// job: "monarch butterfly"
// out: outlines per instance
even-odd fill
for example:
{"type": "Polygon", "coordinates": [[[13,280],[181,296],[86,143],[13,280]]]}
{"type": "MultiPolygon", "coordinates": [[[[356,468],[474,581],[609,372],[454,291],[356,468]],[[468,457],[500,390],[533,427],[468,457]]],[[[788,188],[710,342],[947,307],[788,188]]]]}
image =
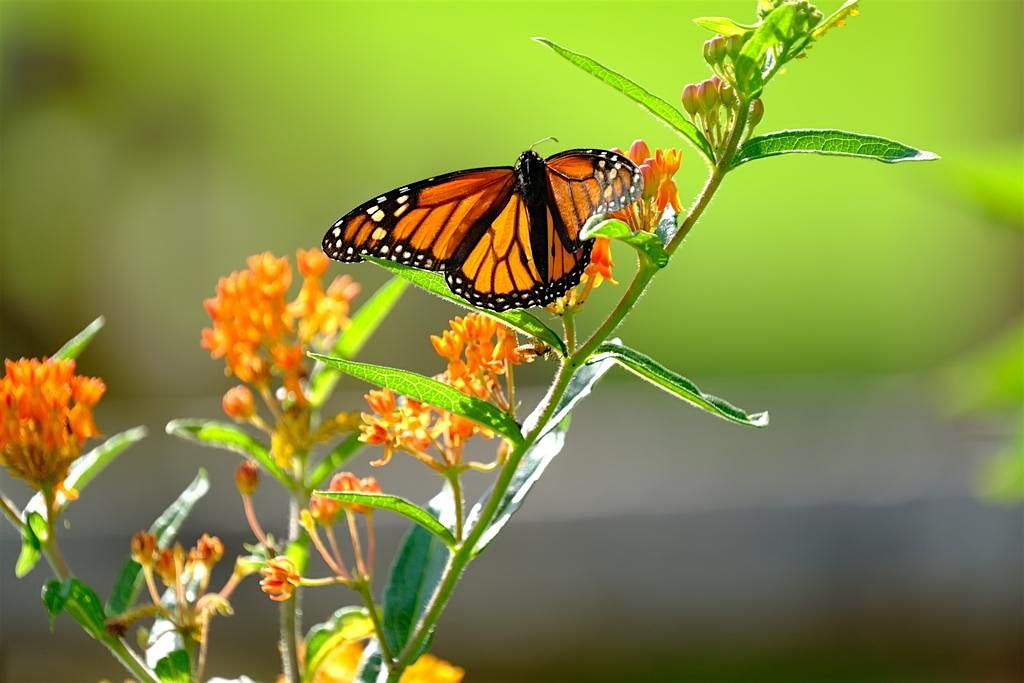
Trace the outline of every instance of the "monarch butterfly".
{"type": "Polygon", "coordinates": [[[530,149],[520,156],[514,166],[480,168],[453,172],[403,186],[365,202],[337,220],[323,237],[322,249],[330,258],[344,262],[357,262],[368,256],[387,259],[425,270],[444,272],[448,288],[474,305],[496,311],[549,304],[578,284],[590,259],[592,242],[579,240],[582,227],[591,216],[621,209],[636,201],[643,191],[643,177],[637,166],[627,158],[610,150],[574,149],[543,158],[530,149]]]}

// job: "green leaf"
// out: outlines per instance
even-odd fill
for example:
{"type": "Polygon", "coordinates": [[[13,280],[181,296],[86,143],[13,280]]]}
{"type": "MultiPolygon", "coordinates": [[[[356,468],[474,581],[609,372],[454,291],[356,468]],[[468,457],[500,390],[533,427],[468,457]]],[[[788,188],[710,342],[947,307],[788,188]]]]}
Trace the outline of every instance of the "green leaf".
{"type": "Polygon", "coordinates": [[[341,501],[345,503],[357,504],[376,509],[385,509],[404,516],[436,536],[448,546],[453,548],[458,543],[452,533],[429,512],[406,499],[394,495],[357,492],[344,492],[320,490],[312,494],[341,501]]]}
{"type": "Polygon", "coordinates": [[[697,25],[710,31],[727,37],[735,35],[742,35],[757,28],[757,24],[753,25],[744,25],[726,17],[700,17],[693,20],[697,25]]]}
{"type": "Polygon", "coordinates": [[[467,395],[440,381],[400,369],[351,361],[310,352],[309,356],[350,375],[376,385],[387,388],[416,400],[477,422],[515,443],[522,441],[522,435],[514,419],[492,404],[467,395]]]}
{"type": "Polygon", "coordinates": [[[880,137],[827,129],[802,129],[779,131],[751,138],[739,150],[732,165],[734,167],[756,159],[791,153],[807,153],[864,158],[889,163],[935,160],[939,158],[936,154],[912,148],[901,143],[880,137]]]}
{"type": "Polygon", "coordinates": [[[175,650],[162,658],[156,663],[155,672],[161,683],[188,683],[192,680],[190,663],[188,653],[183,650],[175,650]]]}
{"type": "Polygon", "coordinates": [[[631,246],[660,268],[665,267],[668,263],[669,257],[659,236],[653,233],[643,232],[633,232],[626,223],[617,219],[612,219],[598,215],[590,218],[585,224],[580,234],[580,239],[585,240],[601,236],[617,240],[631,246]]]}
{"type": "Polygon", "coordinates": [[[281,482],[288,490],[294,486],[291,478],[276,462],[265,446],[240,428],[232,424],[214,420],[185,418],[170,421],[166,426],[166,432],[184,439],[210,447],[237,453],[255,460],[269,473],[281,482]]]}
{"type": "Polygon", "coordinates": [[[796,13],[795,5],[783,4],[773,9],[763,20],[743,46],[736,59],[735,70],[737,89],[749,99],[757,97],[764,85],[763,77],[765,71],[773,65],[765,61],[769,51],[776,55],[781,51],[775,48],[781,48],[792,32],[796,13]]]}
{"type": "Polygon", "coordinates": [[[64,360],[77,358],[81,353],[88,346],[92,339],[102,328],[105,323],[105,318],[101,316],[94,320],[53,354],[52,359],[64,360]]]}
{"type": "Polygon", "coordinates": [[[814,39],[819,39],[828,31],[833,28],[841,25],[847,19],[856,15],[859,9],[859,0],[847,0],[843,5],[832,14],[819,23],[812,33],[814,39]]]}
{"type": "Polygon", "coordinates": [[[322,486],[332,474],[361,450],[365,444],[359,440],[359,435],[354,433],[338,443],[327,456],[317,464],[308,477],[306,483],[306,489],[314,489],[322,486]]]}
{"type": "MultiPolygon", "coordinates": [[[[587,363],[577,370],[541,436],[523,456],[507,489],[503,495],[492,522],[480,537],[474,549],[474,556],[481,553],[521,506],[529,492],[543,474],[549,464],[564,446],[571,411],[593,388],[600,379],[614,364],[610,358],[587,363]]],[[[474,525],[493,492],[490,487],[471,510],[467,520],[468,529],[474,525]]],[[[541,407],[526,420],[528,424],[540,416],[541,407]]]]}
{"type": "MultiPolygon", "coordinates": [[[[195,478],[178,497],[157,519],[149,528],[149,532],[156,537],[158,547],[162,549],[168,547],[173,541],[180,527],[195,505],[209,490],[209,480],[205,470],[200,469],[195,478]]],[[[141,589],[142,582],[141,567],[137,562],[129,557],[123,566],[116,580],[107,604],[106,610],[108,614],[114,615],[123,613],[133,606],[141,589]]]]}
{"type": "Polygon", "coordinates": [[[310,628],[306,638],[305,666],[302,680],[309,683],[315,678],[317,671],[327,657],[337,648],[349,643],[363,639],[373,634],[373,622],[366,608],[362,607],[346,606],[335,611],[330,618],[310,628]]]}
{"type": "MultiPolygon", "coordinates": [[[[382,627],[384,632],[382,637],[387,639],[392,652],[401,652],[406,646],[413,631],[425,611],[437,588],[450,554],[449,550],[439,538],[419,525],[414,525],[406,535],[395,557],[384,593],[382,627]]],[[[450,528],[455,523],[455,509],[451,486],[446,482],[444,488],[428,503],[427,510],[443,525],[450,528]]]]}
{"type": "Polygon", "coordinates": [[[533,315],[521,309],[512,309],[501,312],[497,312],[477,307],[457,295],[448,288],[443,276],[437,273],[417,269],[410,266],[372,257],[364,258],[438,297],[497,320],[529,337],[538,339],[554,349],[563,357],[567,354],[564,343],[560,336],[533,315]]]}
{"type": "MultiPolygon", "coordinates": [[[[137,427],[114,435],[73,462],[64,483],[64,489],[73,489],[80,492],[108,465],[127,448],[141,440],[147,435],[146,427],[137,427]]],[[[34,495],[25,508],[26,513],[31,510],[40,512],[45,511],[45,500],[43,495],[40,491],[34,495]]]]}
{"type": "Polygon", "coordinates": [[[42,542],[46,540],[48,533],[47,524],[43,515],[35,511],[27,511],[24,515],[25,523],[22,527],[22,540],[21,549],[15,567],[15,574],[17,578],[21,578],[28,574],[35,566],[41,557],[42,542]]]}
{"type": "Polygon", "coordinates": [[[663,366],[649,357],[618,342],[612,341],[600,345],[594,356],[611,358],[632,373],[672,395],[721,418],[743,425],[757,427],[766,427],[769,422],[768,412],[750,414],[720,398],[705,393],[688,379],[663,366]]]}
{"type": "MultiPolygon", "coordinates": [[[[394,277],[376,291],[372,297],[352,316],[349,326],[339,337],[332,351],[332,355],[348,359],[355,358],[398,301],[408,286],[408,281],[399,277],[394,277]]],[[[308,393],[311,404],[315,407],[323,405],[332,393],[341,374],[333,369],[319,365],[312,371],[308,393]]]]}
{"type": "Polygon", "coordinates": [[[710,161],[714,162],[714,152],[709,143],[693,123],[681,112],[672,105],[651,93],[638,84],[584,55],[566,49],[543,37],[537,37],[533,39],[550,48],[571,63],[629,97],[694,145],[710,161]]]}
{"type": "Polygon", "coordinates": [[[50,617],[51,629],[57,615],[65,611],[81,625],[90,636],[102,642],[109,642],[115,639],[107,633],[105,626],[106,617],[99,599],[92,589],[77,578],[70,578],[63,581],[50,580],[43,589],[42,598],[50,617]]]}

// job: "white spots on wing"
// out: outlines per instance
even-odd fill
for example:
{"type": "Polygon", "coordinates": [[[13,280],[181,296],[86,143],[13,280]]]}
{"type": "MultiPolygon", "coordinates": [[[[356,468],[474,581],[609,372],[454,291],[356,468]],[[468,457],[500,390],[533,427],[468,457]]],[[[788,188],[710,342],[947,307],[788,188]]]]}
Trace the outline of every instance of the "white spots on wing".
{"type": "Polygon", "coordinates": [[[334,224],[334,228],[339,228],[343,223],[344,222],[344,218],[339,218],[334,224]]]}
{"type": "Polygon", "coordinates": [[[337,223],[336,226],[332,232],[335,238],[336,237],[340,237],[341,233],[342,232],[340,227],[337,227],[337,223]]]}
{"type": "Polygon", "coordinates": [[[371,238],[374,240],[381,240],[387,235],[387,231],[381,227],[377,227],[371,234],[371,238]]]}
{"type": "Polygon", "coordinates": [[[407,194],[402,194],[404,195],[399,196],[397,200],[398,204],[405,204],[408,200],[409,198],[407,194]]]}
{"type": "Polygon", "coordinates": [[[600,160],[602,161],[599,161],[598,165],[600,169],[604,169],[606,167],[606,163],[608,163],[604,160],[600,160]]]}
{"type": "Polygon", "coordinates": [[[409,208],[409,205],[406,204],[399,207],[394,213],[394,217],[397,218],[401,217],[409,208]]]}
{"type": "Polygon", "coordinates": [[[335,243],[335,248],[340,250],[341,248],[343,243],[341,239],[337,239],[335,243]]]}
{"type": "Polygon", "coordinates": [[[371,219],[375,222],[380,222],[386,215],[384,211],[379,209],[371,215],[371,219]]]}
{"type": "Polygon", "coordinates": [[[377,198],[376,201],[378,204],[382,203],[386,200],[386,196],[381,196],[377,198]]]}
{"type": "Polygon", "coordinates": [[[383,245],[379,248],[379,252],[382,254],[387,254],[389,250],[389,246],[387,244],[383,245]]]}

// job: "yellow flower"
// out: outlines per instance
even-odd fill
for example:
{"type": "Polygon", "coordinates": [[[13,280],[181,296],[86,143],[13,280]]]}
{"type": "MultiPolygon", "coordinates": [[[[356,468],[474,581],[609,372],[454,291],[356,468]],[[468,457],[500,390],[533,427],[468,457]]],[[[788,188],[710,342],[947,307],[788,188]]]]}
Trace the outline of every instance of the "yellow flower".
{"type": "Polygon", "coordinates": [[[60,487],[72,462],[79,457],[83,443],[98,434],[91,411],[105,391],[105,384],[99,379],[75,375],[75,360],[37,359],[5,360],[5,376],[0,379],[0,462],[14,476],[25,480],[33,488],[40,489],[44,486],[60,487]]]}
{"type": "Polygon", "coordinates": [[[465,675],[465,670],[428,653],[420,656],[415,663],[408,667],[400,679],[400,683],[461,683],[465,675]]]}
{"type": "MultiPolygon", "coordinates": [[[[364,648],[363,643],[357,641],[347,643],[332,650],[320,666],[314,678],[314,683],[353,683],[364,648]]],[[[404,671],[399,683],[461,683],[465,675],[465,670],[428,653],[422,655],[404,671]]]]}

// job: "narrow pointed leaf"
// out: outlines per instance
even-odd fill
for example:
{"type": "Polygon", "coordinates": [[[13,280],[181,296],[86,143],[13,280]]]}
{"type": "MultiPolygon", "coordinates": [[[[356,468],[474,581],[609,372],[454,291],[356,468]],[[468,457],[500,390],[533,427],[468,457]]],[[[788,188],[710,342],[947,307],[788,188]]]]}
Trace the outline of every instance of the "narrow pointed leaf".
{"type": "Polygon", "coordinates": [[[831,29],[842,25],[845,20],[857,14],[859,10],[859,0],[847,0],[843,5],[820,23],[817,26],[812,33],[814,39],[820,39],[825,33],[831,29]]]}
{"type": "Polygon", "coordinates": [[[214,420],[185,418],[170,421],[166,426],[167,433],[201,445],[237,453],[254,459],[269,473],[277,479],[287,488],[292,488],[293,483],[290,477],[276,462],[265,446],[240,428],[232,424],[214,420]]]}
{"type": "Polygon", "coordinates": [[[375,509],[385,509],[404,516],[436,536],[449,547],[454,547],[457,542],[451,532],[428,511],[405,499],[395,495],[354,492],[344,492],[319,490],[314,491],[314,495],[335,499],[344,503],[361,505],[375,509]]]}
{"type": "Polygon", "coordinates": [[[499,312],[477,307],[457,295],[448,288],[443,276],[437,273],[417,269],[410,266],[367,256],[366,259],[438,297],[497,320],[529,337],[538,339],[554,349],[562,356],[566,356],[566,349],[562,338],[536,317],[524,310],[514,309],[499,312]]]}
{"type": "Polygon", "coordinates": [[[349,606],[336,610],[329,619],[313,626],[306,636],[305,665],[302,680],[306,683],[313,681],[316,677],[317,671],[332,651],[347,644],[373,635],[373,622],[366,608],[349,606]]]}
{"type": "MultiPolygon", "coordinates": [[[[394,277],[376,291],[368,301],[361,306],[351,318],[349,325],[339,337],[330,355],[349,359],[355,358],[401,297],[408,285],[408,281],[399,277],[394,277]]],[[[309,399],[313,406],[321,406],[332,393],[341,375],[337,370],[318,365],[311,374],[309,393],[309,399]]]]}
{"type": "Polygon", "coordinates": [[[629,245],[638,251],[661,269],[668,264],[669,257],[659,236],[655,233],[641,232],[633,232],[626,223],[617,219],[610,219],[605,216],[595,216],[588,220],[581,231],[580,239],[585,240],[601,236],[617,240],[629,245]]]}
{"type": "Polygon", "coordinates": [[[566,60],[632,99],[695,146],[710,161],[714,161],[714,153],[710,145],[694,124],[681,112],[672,105],[653,94],[626,77],[604,66],[591,58],[564,48],[543,37],[538,37],[533,39],[550,48],[566,60]]]}
{"type": "MultiPolygon", "coordinates": [[[[564,446],[569,424],[571,411],[580,400],[589,394],[597,382],[615,364],[610,358],[587,363],[576,372],[545,430],[540,437],[523,456],[488,528],[483,532],[474,549],[474,554],[480,554],[520,508],[529,492],[543,474],[547,467],[564,446]]],[[[491,497],[492,490],[488,489],[471,510],[467,520],[467,527],[472,527],[491,497]]],[[[527,420],[528,424],[537,418],[536,414],[527,420]]]]}
{"type": "MultiPolygon", "coordinates": [[[[146,427],[137,427],[117,434],[109,438],[73,462],[64,483],[64,488],[80,492],[107,466],[117,457],[128,448],[142,439],[147,435],[146,427]]],[[[45,501],[41,492],[35,494],[26,506],[25,512],[34,511],[41,512],[45,511],[45,501]]]]}
{"type": "Polygon", "coordinates": [[[743,425],[763,428],[769,424],[768,412],[749,413],[718,397],[705,393],[691,381],[660,364],[644,354],[616,342],[606,342],[599,347],[596,356],[610,358],[634,374],[672,395],[721,418],[743,425]]]}
{"type": "Polygon", "coordinates": [[[351,434],[336,445],[327,456],[316,465],[308,477],[306,484],[306,489],[313,489],[322,486],[332,474],[360,451],[365,444],[359,440],[359,434],[351,434]]]}
{"type": "Polygon", "coordinates": [[[694,19],[695,24],[710,31],[727,37],[737,35],[742,35],[757,28],[757,25],[744,25],[726,17],[699,17],[694,19]]]}
{"type": "Polygon", "coordinates": [[[80,354],[89,344],[95,335],[101,330],[105,323],[105,318],[101,316],[94,320],[53,354],[52,358],[63,360],[77,358],[80,354]]]}
{"type": "Polygon", "coordinates": [[[803,129],[779,131],[752,138],[739,149],[732,167],[757,159],[790,153],[807,153],[823,155],[856,157],[888,163],[896,163],[906,161],[925,161],[939,159],[937,155],[931,152],[916,149],[895,141],[875,136],[828,129],[803,129]]]}
{"type": "Polygon", "coordinates": [[[474,421],[505,437],[514,443],[521,442],[522,436],[519,427],[511,417],[492,404],[467,395],[440,381],[400,369],[335,358],[309,352],[309,356],[354,377],[379,386],[388,388],[398,393],[474,421]]]}
{"type": "MultiPolygon", "coordinates": [[[[405,648],[414,629],[425,611],[437,588],[450,555],[448,547],[436,536],[419,525],[414,525],[405,537],[395,557],[384,593],[382,625],[384,632],[381,637],[386,638],[392,652],[400,652],[405,648]]],[[[451,487],[446,483],[443,489],[428,503],[427,510],[444,526],[449,528],[454,525],[455,509],[451,487]]]]}
{"type": "MultiPolygon", "coordinates": [[[[200,469],[193,481],[182,492],[178,497],[157,519],[149,528],[149,533],[155,535],[159,549],[166,548],[172,543],[178,531],[196,503],[209,491],[209,480],[205,470],[200,469]]],[[[107,612],[112,615],[123,613],[133,606],[141,589],[143,578],[141,574],[141,566],[129,556],[116,580],[107,604],[107,612]]]]}

